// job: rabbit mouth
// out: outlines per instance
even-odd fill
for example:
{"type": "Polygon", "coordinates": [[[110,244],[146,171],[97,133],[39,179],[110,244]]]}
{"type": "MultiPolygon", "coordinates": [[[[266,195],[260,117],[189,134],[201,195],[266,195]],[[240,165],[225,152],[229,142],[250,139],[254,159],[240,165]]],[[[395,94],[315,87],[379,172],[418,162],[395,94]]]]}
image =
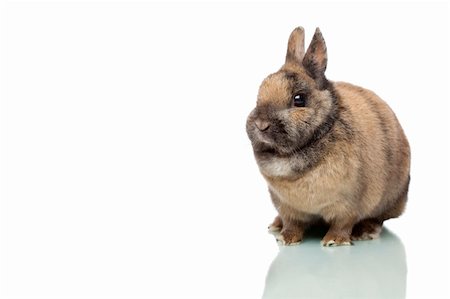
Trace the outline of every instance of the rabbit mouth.
{"type": "Polygon", "coordinates": [[[294,151],[295,147],[290,139],[289,134],[282,122],[276,119],[270,119],[269,121],[270,125],[265,128],[258,127],[254,110],[250,115],[247,122],[247,133],[252,145],[255,155],[267,157],[272,156],[288,156],[294,151]]]}
{"type": "Polygon", "coordinates": [[[259,130],[255,129],[249,135],[255,153],[276,153],[276,146],[274,141],[269,138],[265,132],[260,132],[259,130]]]}
{"type": "Polygon", "coordinates": [[[254,151],[258,154],[265,155],[274,155],[272,156],[278,155],[280,154],[278,150],[276,148],[272,147],[261,147],[254,151]]]}
{"type": "Polygon", "coordinates": [[[262,156],[285,156],[289,155],[292,151],[288,148],[283,147],[274,140],[273,140],[264,133],[266,132],[259,132],[257,131],[253,139],[252,138],[252,143],[255,154],[262,156]]]}
{"type": "Polygon", "coordinates": [[[256,138],[258,142],[272,147],[274,142],[266,135],[269,135],[265,132],[261,132],[260,130],[255,129],[255,132],[256,138]]]}

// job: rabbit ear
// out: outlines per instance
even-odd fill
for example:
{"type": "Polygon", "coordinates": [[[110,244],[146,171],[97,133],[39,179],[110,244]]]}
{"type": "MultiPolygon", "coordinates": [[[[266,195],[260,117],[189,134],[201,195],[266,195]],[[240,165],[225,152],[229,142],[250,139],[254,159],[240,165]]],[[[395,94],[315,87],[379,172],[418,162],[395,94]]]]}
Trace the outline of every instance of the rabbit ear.
{"type": "Polygon", "coordinates": [[[293,31],[289,37],[288,46],[286,57],[286,64],[296,64],[301,65],[302,60],[305,53],[304,33],[304,29],[302,27],[298,27],[293,30],[293,31]]]}
{"type": "Polygon", "coordinates": [[[318,84],[319,88],[323,88],[326,82],[325,73],[326,68],[327,64],[327,51],[325,42],[323,37],[319,28],[317,28],[311,42],[305,55],[302,63],[304,67],[311,76],[316,82],[318,84]]]}

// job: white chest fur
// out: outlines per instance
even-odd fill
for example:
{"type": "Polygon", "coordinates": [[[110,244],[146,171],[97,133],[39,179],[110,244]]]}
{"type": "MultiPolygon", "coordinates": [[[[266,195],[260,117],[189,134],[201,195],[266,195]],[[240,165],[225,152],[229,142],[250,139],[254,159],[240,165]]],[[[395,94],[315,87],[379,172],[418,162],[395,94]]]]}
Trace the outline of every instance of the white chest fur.
{"type": "Polygon", "coordinates": [[[292,166],[290,159],[286,158],[271,158],[271,159],[264,161],[259,161],[258,163],[260,170],[264,175],[272,177],[287,177],[293,175],[292,166]]]}

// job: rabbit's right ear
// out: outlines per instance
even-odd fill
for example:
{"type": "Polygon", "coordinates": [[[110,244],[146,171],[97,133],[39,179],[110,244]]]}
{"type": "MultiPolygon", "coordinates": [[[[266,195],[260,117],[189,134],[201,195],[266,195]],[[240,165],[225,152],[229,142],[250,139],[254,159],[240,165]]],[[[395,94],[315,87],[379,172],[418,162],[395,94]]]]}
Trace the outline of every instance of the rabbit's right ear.
{"type": "Polygon", "coordinates": [[[304,67],[314,80],[315,80],[319,87],[321,89],[325,87],[327,81],[325,76],[325,72],[327,65],[327,50],[325,42],[323,37],[319,28],[316,28],[315,33],[306,53],[302,62],[304,67]]]}
{"type": "Polygon", "coordinates": [[[302,27],[298,27],[294,29],[289,38],[285,64],[294,64],[301,65],[302,63],[303,58],[305,54],[304,29],[302,27]]]}

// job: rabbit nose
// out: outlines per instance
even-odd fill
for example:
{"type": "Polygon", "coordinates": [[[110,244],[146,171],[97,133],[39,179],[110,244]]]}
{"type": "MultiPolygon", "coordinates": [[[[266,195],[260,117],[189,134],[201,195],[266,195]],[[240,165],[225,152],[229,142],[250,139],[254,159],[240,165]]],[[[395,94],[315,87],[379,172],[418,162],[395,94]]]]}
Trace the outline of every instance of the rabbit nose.
{"type": "Polygon", "coordinates": [[[255,122],[256,126],[260,131],[264,131],[268,129],[270,127],[270,123],[268,121],[257,119],[255,122]]]}

